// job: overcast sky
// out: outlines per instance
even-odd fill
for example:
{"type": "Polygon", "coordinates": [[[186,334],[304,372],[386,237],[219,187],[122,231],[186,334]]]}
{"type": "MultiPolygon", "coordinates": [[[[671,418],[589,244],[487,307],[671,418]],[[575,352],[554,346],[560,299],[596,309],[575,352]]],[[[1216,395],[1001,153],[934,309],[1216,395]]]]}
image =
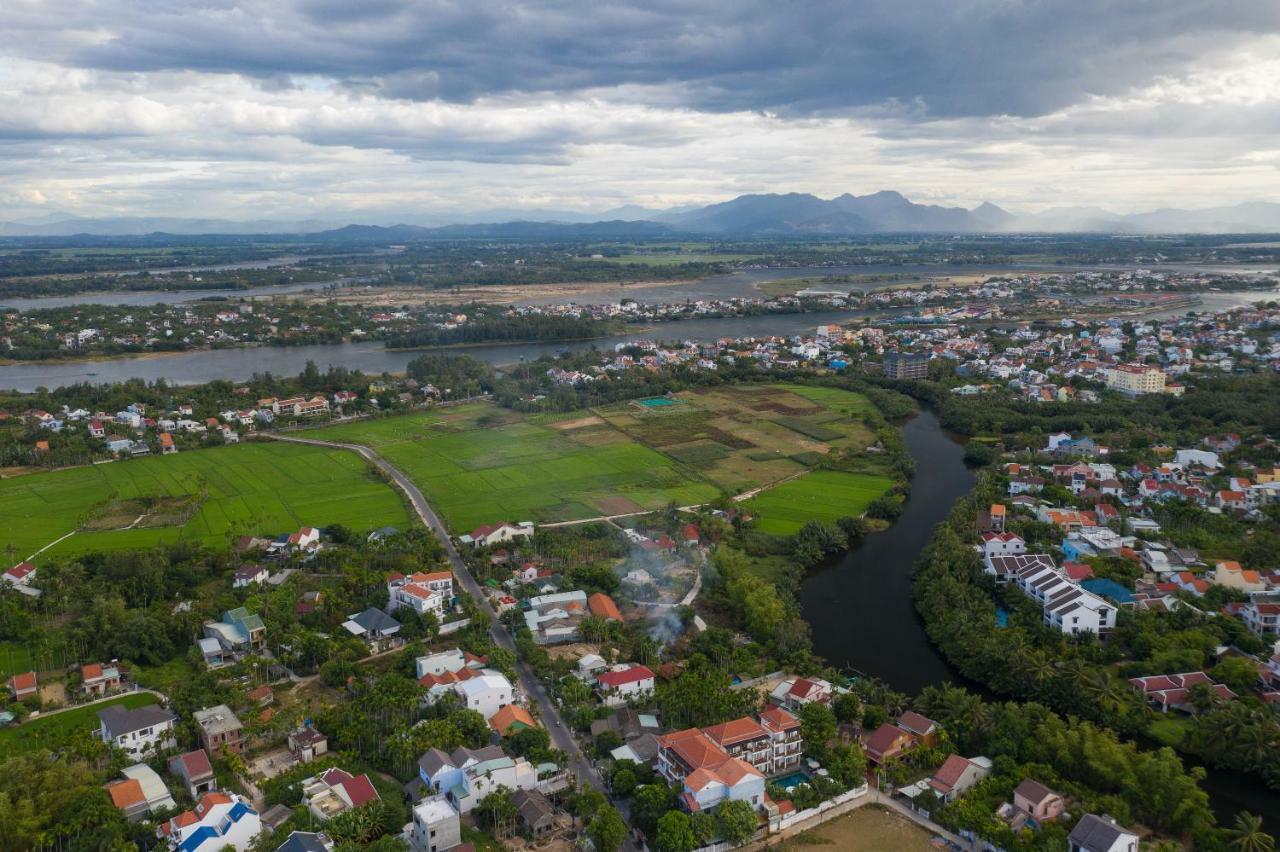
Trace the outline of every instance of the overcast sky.
{"type": "Polygon", "coordinates": [[[0,220],[30,219],[57,213],[381,221],[497,209],[602,210],[629,203],[653,207],[721,201],[746,192],[805,191],[825,196],[896,188],[914,200],[971,206],[987,199],[1017,211],[1064,205],[1100,205],[1123,213],[1163,206],[1197,207],[1251,200],[1280,201],[1280,3],[1269,0],[554,0],[0,0],[0,220]]]}

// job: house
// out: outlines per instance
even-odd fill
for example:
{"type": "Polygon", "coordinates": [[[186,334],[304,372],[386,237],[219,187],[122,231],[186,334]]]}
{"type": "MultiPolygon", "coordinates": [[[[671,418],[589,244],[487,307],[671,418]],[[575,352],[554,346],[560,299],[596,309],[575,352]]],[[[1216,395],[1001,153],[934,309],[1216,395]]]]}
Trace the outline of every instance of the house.
{"type": "Polygon", "coordinates": [[[459,540],[462,544],[478,547],[487,547],[495,544],[511,542],[517,539],[530,540],[534,532],[534,524],[530,521],[523,521],[515,524],[505,522],[497,524],[478,527],[469,534],[461,536],[459,540]]]}
{"type": "Polygon", "coordinates": [[[159,775],[149,766],[144,763],[140,763],[121,770],[124,778],[107,784],[107,789],[114,805],[124,812],[126,819],[133,821],[140,819],[149,814],[162,810],[171,810],[176,808],[176,804],[159,775]]]}
{"type": "Polygon", "coordinates": [[[1267,590],[1268,585],[1259,572],[1254,570],[1245,570],[1237,561],[1221,561],[1215,564],[1214,579],[1214,584],[1239,590],[1246,593],[1262,592],[1267,590]]]}
{"type": "Polygon", "coordinates": [[[659,737],[658,772],[669,781],[680,785],[679,803],[683,809],[690,812],[709,811],[725,800],[746,801],[755,809],[763,806],[765,781],[763,774],[748,762],[734,757],[703,732],[694,728],[659,737]]]}
{"type": "Polygon", "coordinates": [[[981,536],[982,542],[981,546],[983,557],[1020,555],[1026,552],[1025,540],[1013,533],[986,532],[981,536]]]}
{"type": "Polygon", "coordinates": [[[243,606],[224,612],[220,622],[207,622],[203,625],[204,637],[217,640],[223,651],[238,654],[264,651],[266,647],[265,636],[266,628],[260,617],[250,612],[243,606]]]}
{"type": "Polygon", "coordinates": [[[247,698],[259,706],[265,707],[275,702],[274,692],[270,685],[264,684],[250,690],[247,694],[247,698]]]}
{"type": "Polygon", "coordinates": [[[913,745],[915,740],[912,734],[892,724],[885,723],[864,739],[863,748],[867,758],[877,765],[881,765],[898,756],[913,745]]]}
{"type": "Polygon", "coordinates": [[[269,575],[268,569],[262,565],[254,564],[246,564],[239,567],[234,573],[233,588],[242,588],[265,582],[269,575]]]}
{"type": "Polygon", "coordinates": [[[198,731],[202,747],[211,758],[227,752],[235,754],[242,754],[245,746],[243,726],[227,705],[218,705],[213,707],[194,711],[192,715],[198,731]]]}
{"type": "Polygon", "coordinates": [[[703,734],[723,749],[731,757],[747,762],[764,775],[769,775],[775,772],[773,764],[774,745],[769,732],[758,720],[748,717],[743,717],[702,729],[703,734]]]}
{"type": "Polygon", "coordinates": [[[1137,835],[1119,826],[1113,818],[1103,815],[1085,814],[1069,834],[1068,843],[1069,852],[1139,852],[1139,839],[1137,835]]]}
{"type": "Polygon", "coordinates": [[[369,645],[372,653],[389,646],[400,629],[400,623],[375,607],[370,607],[359,613],[351,615],[342,625],[351,635],[364,639],[369,645]]]}
{"type": "Polygon", "coordinates": [[[1236,698],[1235,692],[1223,684],[1214,683],[1208,674],[1202,671],[1175,674],[1141,677],[1129,679],[1130,685],[1163,713],[1167,713],[1171,707],[1189,713],[1196,712],[1190,701],[1192,687],[1201,684],[1207,685],[1220,699],[1229,700],[1236,698]]]}
{"type": "Polygon", "coordinates": [[[577,641],[579,625],[588,613],[586,592],[579,590],[569,592],[539,595],[528,599],[529,608],[524,614],[525,622],[535,643],[543,645],[577,641]]]}
{"type": "Polygon", "coordinates": [[[1280,603],[1252,601],[1243,606],[1240,615],[1248,627],[1256,634],[1269,639],[1280,633],[1280,603]]]}
{"type": "Polygon", "coordinates": [[[11,698],[15,701],[19,701],[38,696],[38,679],[35,671],[14,674],[7,683],[11,698]]]}
{"type": "Polygon", "coordinates": [[[476,750],[460,748],[449,755],[436,748],[429,751],[419,760],[420,779],[426,787],[436,793],[443,793],[452,805],[462,814],[467,814],[492,791],[501,788],[513,791],[520,789],[538,789],[541,784],[538,769],[521,758],[512,758],[505,755],[500,746],[491,746],[476,750]]]}
{"type": "Polygon", "coordinates": [[[623,618],[616,604],[610,596],[602,593],[594,593],[588,597],[587,606],[592,615],[602,619],[622,622],[623,618]]]}
{"type": "Polygon", "coordinates": [[[461,845],[461,835],[459,813],[444,796],[435,796],[423,800],[413,807],[412,816],[412,827],[407,838],[412,852],[444,852],[461,845]]]}
{"type": "Polygon", "coordinates": [[[799,711],[808,703],[829,703],[833,694],[832,685],[821,678],[798,678],[784,680],[771,693],[770,698],[772,702],[792,711],[799,711]]]}
{"type": "Polygon", "coordinates": [[[222,644],[215,638],[201,638],[197,643],[206,668],[211,669],[217,669],[234,663],[236,659],[235,653],[224,649],[222,644]]]}
{"type": "Polygon", "coordinates": [[[939,727],[936,722],[914,711],[909,710],[899,716],[896,723],[897,727],[908,732],[919,742],[929,747],[934,747],[938,744],[939,736],[939,727]]]}
{"type": "Polygon", "coordinates": [[[306,763],[327,752],[327,737],[308,724],[307,726],[292,731],[288,734],[287,741],[289,750],[299,762],[306,763]]]}
{"type": "Polygon", "coordinates": [[[631,707],[620,707],[607,717],[594,720],[591,724],[590,731],[593,739],[606,731],[617,733],[625,742],[647,735],[660,733],[661,729],[656,716],[641,713],[631,707]]]}
{"type": "Polygon", "coordinates": [[[959,797],[990,774],[992,767],[991,761],[985,757],[965,758],[959,755],[951,754],[928,781],[929,785],[937,795],[945,801],[950,802],[959,797]]]}
{"type": "Polygon", "coordinates": [[[5,571],[0,577],[0,582],[14,588],[27,585],[37,576],[38,568],[28,562],[23,561],[5,571]]]}
{"type": "Polygon", "coordinates": [[[176,747],[175,725],[177,718],[174,713],[155,704],[132,709],[119,705],[111,705],[96,712],[100,724],[97,736],[105,743],[122,749],[134,758],[144,757],[156,751],[176,747]]]}
{"type": "MultiPolygon", "coordinates": [[[[293,830],[282,844],[275,848],[274,852],[332,852],[334,844],[324,833],[306,832],[293,830]]],[[[292,816],[292,811],[282,805],[275,805],[262,814],[261,819],[264,831],[273,832],[292,816]]]]}
{"type": "Polygon", "coordinates": [[[515,703],[516,699],[515,688],[507,678],[497,671],[487,669],[475,677],[456,684],[454,690],[462,700],[464,707],[478,712],[487,719],[493,716],[505,706],[515,703]]]}
{"type": "Polygon", "coordinates": [[[534,790],[517,790],[511,797],[512,803],[516,808],[520,824],[531,834],[535,841],[555,828],[555,809],[541,792],[534,790]]]}
{"type": "Polygon", "coordinates": [[[596,678],[597,690],[605,706],[620,706],[632,700],[652,695],[655,684],[655,673],[647,667],[638,663],[613,667],[610,671],[603,672],[596,678]]]}
{"type": "Polygon", "coordinates": [[[408,576],[393,572],[389,577],[387,585],[389,598],[386,610],[391,613],[405,606],[422,616],[431,611],[438,617],[443,617],[445,610],[452,605],[453,593],[453,574],[448,570],[437,572],[418,572],[408,576]]]}
{"type": "Polygon", "coordinates": [[[121,688],[121,675],[118,667],[114,662],[110,664],[102,664],[94,663],[82,665],[80,691],[87,696],[101,696],[121,688]]]}
{"type": "Polygon", "coordinates": [[[168,769],[171,775],[181,780],[192,799],[198,800],[203,794],[217,789],[217,784],[208,753],[201,748],[171,758],[168,763],[168,769]]]}
{"type": "Polygon", "coordinates": [[[168,848],[177,852],[222,852],[229,847],[239,852],[247,852],[262,830],[261,818],[248,801],[233,793],[212,792],[204,795],[194,809],[175,816],[158,827],[156,836],[166,843],[168,848]]]}
{"type": "Polygon", "coordinates": [[[1220,508],[1229,510],[1244,511],[1249,508],[1249,502],[1246,492],[1231,490],[1218,490],[1215,495],[1215,505],[1220,508]]]}
{"type": "Polygon", "coordinates": [[[1014,789],[1012,805],[1015,810],[1026,815],[1027,819],[1038,825],[1052,821],[1062,814],[1065,808],[1065,801],[1062,795],[1035,780],[1029,778],[1024,780],[1014,789]]]}
{"type": "Polygon", "coordinates": [[[317,820],[326,821],[342,813],[381,799],[367,775],[354,776],[339,768],[331,768],[320,774],[301,781],[302,801],[317,820]]]}
{"type": "Polygon", "coordinates": [[[476,670],[484,667],[485,659],[462,651],[456,648],[417,658],[415,662],[416,675],[420,680],[428,675],[438,676],[448,673],[456,673],[465,668],[476,670]]]}
{"type": "Polygon", "coordinates": [[[525,708],[515,704],[510,704],[503,707],[488,720],[489,727],[499,735],[505,737],[526,729],[538,727],[537,723],[525,708]]]}
{"type": "Polygon", "coordinates": [[[170,432],[161,432],[158,437],[158,441],[163,455],[175,454],[179,451],[170,432]]]}

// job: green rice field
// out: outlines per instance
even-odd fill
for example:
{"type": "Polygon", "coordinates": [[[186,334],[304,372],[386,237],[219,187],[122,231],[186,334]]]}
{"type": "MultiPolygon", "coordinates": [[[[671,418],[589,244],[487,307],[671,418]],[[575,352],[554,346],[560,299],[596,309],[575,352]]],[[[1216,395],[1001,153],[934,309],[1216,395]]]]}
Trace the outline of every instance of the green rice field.
{"type": "Polygon", "coordinates": [[[26,558],[69,533],[75,533],[35,558],[35,562],[87,551],[131,549],[184,539],[222,546],[237,535],[290,533],[301,527],[340,523],[357,530],[411,523],[400,493],[377,477],[359,457],[347,451],[291,444],[262,442],[115,462],[0,480],[0,548],[12,548],[16,559],[26,558]],[[146,516],[131,529],[124,529],[137,519],[121,519],[118,529],[83,531],[91,515],[105,504],[141,498],[174,498],[176,503],[193,497],[190,514],[180,524],[148,526],[146,516]]]}
{"type": "MultiPolygon", "coordinates": [[[[827,520],[858,514],[893,483],[885,476],[817,471],[827,452],[856,450],[871,440],[871,432],[855,417],[872,409],[860,394],[836,389],[785,385],[751,385],[684,392],[674,399],[658,398],[563,414],[524,415],[484,403],[323,427],[303,433],[313,438],[369,445],[416,481],[453,532],[463,534],[483,524],[527,520],[544,523],[658,509],[670,503],[693,505],[788,480],[783,484],[749,502],[765,531],[786,536],[812,517],[827,520]]],[[[879,458],[867,455],[871,471],[878,471],[879,458]]]]}
{"type": "Polygon", "coordinates": [[[465,533],[480,525],[504,521],[531,520],[542,523],[661,508],[672,501],[684,506],[714,500],[719,491],[670,458],[633,440],[583,411],[571,417],[524,417],[490,406],[468,406],[439,413],[416,414],[307,431],[308,437],[368,444],[416,481],[453,532],[465,533]]]}
{"type": "Polygon", "coordinates": [[[767,490],[747,501],[745,506],[757,519],[758,528],[767,533],[784,536],[794,534],[810,519],[832,523],[842,517],[860,515],[870,503],[890,488],[894,482],[887,477],[822,470],[818,470],[767,490]]]}

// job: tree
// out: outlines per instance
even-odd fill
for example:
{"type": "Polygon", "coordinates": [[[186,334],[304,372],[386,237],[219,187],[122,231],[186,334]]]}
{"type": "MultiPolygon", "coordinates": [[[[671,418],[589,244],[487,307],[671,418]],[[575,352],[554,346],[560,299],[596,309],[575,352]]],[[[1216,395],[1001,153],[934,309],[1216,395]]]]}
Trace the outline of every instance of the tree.
{"type": "Polygon", "coordinates": [[[1233,847],[1244,852],[1275,852],[1275,842],[1273,837],[1262,830],[1262,818],[1249,812],[1243,811],[1236,815],[1234,827],[1226,831],[1233,847]]]}
{"type": "Polygon", "coordinates": [[[671,809],[658,820],[655,848],[660,852],[691,852],[697,845],[689,816],[681,811],[671,809]]]}
{"type": "Polygon", "coordinates": [[[802,727],[802,735],[808,750],[820,753],[824,752],[828,742],[836,735],[836,717],[830,706],[824,703],[816,702],[810,702],[801,709],[800,716],[802,727]]]}
{"type": "Polygon", "coordinates": [[[517,812],[516,807],[507,788],[501,787],[491,792],[480,801],[476,807],[477,820],[483,825],[492,830],[499,837],[504,836],[514,824],[517,812]]]}
{"type": "Polygon", "coordinates": [[[1259,675],[1256,665],[1250,659],[1240,656],[1231,656],[1223,659],[1212,671],[1213,679],[1228,686],[1237,693],[1245,693],[1257,683],[1259,675]]]}
{"type": "Polygon", "coordinates": [[[627,829],[625,822],[617,809],[608,805],[597,810],[588,827],[587,831],[598,852],[616,852],[626,839],[627,829]]]}
{"type": "Polygon", "coordinates": [[[720,836],[734,846],[745,844],[755,833],[758,825],[756,813],[747,802],[739,800],[725,800],[716,808],[715,815],[720,836]]]}
{"type": "Polygon", "coordinates": [[[640,787],[636,792],[631,803],[630,812],[633,824],[648,837],[654,837],[657,830],[659,819],[675,806],[675,794],[664,784],[655,783],[640,787]]]}

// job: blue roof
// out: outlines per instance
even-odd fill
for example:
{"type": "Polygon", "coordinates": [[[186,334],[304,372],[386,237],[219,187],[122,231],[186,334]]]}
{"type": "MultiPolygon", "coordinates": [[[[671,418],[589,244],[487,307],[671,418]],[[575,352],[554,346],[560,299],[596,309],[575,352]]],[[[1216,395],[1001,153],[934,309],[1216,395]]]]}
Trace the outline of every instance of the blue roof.
{"type": "Polygon", "coordinates": [[[1096,578],[1083,581],[1080,585],[1089,591],[1115,601],[1121,604],[1133,602],[1133,595],[1131,591],[1116,581],[1104,578],[1096,578]]]}
{"type": "Polygon", "coordinates": [[[210,826],[201,826],[184,840],[178,847],[179,852],[189,852],[198,848],[207,841],[215,839],[221,836],[210,826]]]}

